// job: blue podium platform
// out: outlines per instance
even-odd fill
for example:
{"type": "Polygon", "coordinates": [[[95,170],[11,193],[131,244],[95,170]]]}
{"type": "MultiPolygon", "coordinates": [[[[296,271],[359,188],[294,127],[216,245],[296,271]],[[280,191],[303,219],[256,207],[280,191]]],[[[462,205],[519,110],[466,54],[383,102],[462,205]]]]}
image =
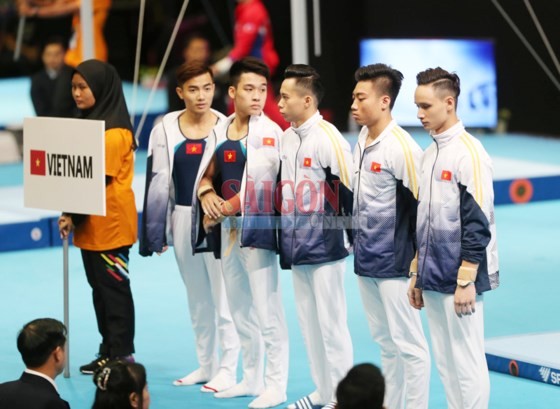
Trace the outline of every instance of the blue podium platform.
{"type": "Polygon", "coordinates": [[[489,370],[553,385],[560,386],[560,355],[558,351],[560,344],[560,332],[552,332],[548,333],[524,334],[513,336],[499,337],[486,340],[486,354],[489,370]]]}

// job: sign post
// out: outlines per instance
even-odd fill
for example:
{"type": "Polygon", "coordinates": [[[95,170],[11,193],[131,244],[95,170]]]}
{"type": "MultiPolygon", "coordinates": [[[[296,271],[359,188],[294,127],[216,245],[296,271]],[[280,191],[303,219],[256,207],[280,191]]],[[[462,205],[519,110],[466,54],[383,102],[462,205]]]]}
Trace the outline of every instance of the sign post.
{"type": "MultiPolygon", "coordinates": [[[[39,118],[24,118],[24,206],[35,208],[90,215],[106,215],[105,183],[105,144],[104,137],[105,125],[104,121],[76,119],[37,117],[39,118]]],[[[66,349],[67,357],[64,377],[69,377],[69,340],[70,336],[69,317],[69,287],[68,238],[63,240],[63,271],[64,323],[68,332],[66,349]]]]}

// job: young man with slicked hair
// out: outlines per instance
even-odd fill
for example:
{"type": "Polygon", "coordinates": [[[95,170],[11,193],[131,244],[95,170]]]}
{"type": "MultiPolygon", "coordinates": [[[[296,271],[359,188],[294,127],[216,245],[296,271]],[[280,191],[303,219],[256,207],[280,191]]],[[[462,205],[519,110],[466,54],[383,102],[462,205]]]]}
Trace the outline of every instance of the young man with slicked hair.
{"type": "Polygon", "coordinates": [[[419,313],[409,305],[407,294],[409,272],[416,273],[416,218],[419,172],[422,150],[409,134],[396,123],[391,114],[403,80],[402,72],[383,64],[375,64],[359,68],[355,73],[356,85],[353,92],[352,116],[362,128],[354,152],[354,211],[353,216],[354,238],[354,270],[357,275],[360,292],[372,336],[381,348],[381,359],[386,382],[385,406],[389,408],[426,409],[428,405],[430,376],[430,356],[419,313]]]}
{"type": "Polygon", "coordinates": [[[286,401],[286,394],[289,359],[289,347],[288,332],[281,297],[281,290],[276,257],[277,243],[274,206],[274,185],[277,180],[280,164],[279,148],[281,128],[262,112],[267,95],[269,70],[262,60],[252,57],[246,57],[233,63],[230,69],[230,85],[228,92],[234,103],[235,112],[216,128],[217,144],[213,155],[206,164],[204,175],[198,187],[198,198],[205,214],[204,224],[206,230],[221,222],[221,259],[227,296],[231,312],[241,343],[243,370],[243,380],[233,387],[215,394],[216,398],[232,398],[242,396],[257,396],[249,404],[249,408],[260,409],[277,406],[286,401]]]}
{"type": "Polygon", "coordinates": [[[483,293],[498,287],[499,283],[497,244],[493,199],[492,162],[481,143],[466,131],[456,112],[460,88],[460,78],[455,74],[438,67],[418,73],[415,97],[419,119],[434,141],[425,151],[422,162],[417,222],[418,258],[418,274],[410,281],[409,298],[412,306],[419,309],[425,305],[436,365],[445,388],[449,409],[487,409],[489,403],[490,385],[484,345],[483,293]]]}
{"type": "Polygon", "coordinates": [[[324,92],[319,75],[311,66],[299,64],[290,66],[286,69],[281,89],[281,97],[278,104],[281,113],[291,126],[282,137],[281,201],[280,206],[282,231],[280,237],[280,256],[282,268],[292,268],[297,312],[311,367],[311,374],[317,390],[289,405],[288,409],[313,408],[333,408],[335,404],[335,388],[351,367],[353,362],[353,350],[347,323],[347,312],[343,280],[351,235],[349,217],[352,211],[352,194],[351,190],[352,158],[349,144],[334,126],[323,119],[317,109],[324,92]]]}

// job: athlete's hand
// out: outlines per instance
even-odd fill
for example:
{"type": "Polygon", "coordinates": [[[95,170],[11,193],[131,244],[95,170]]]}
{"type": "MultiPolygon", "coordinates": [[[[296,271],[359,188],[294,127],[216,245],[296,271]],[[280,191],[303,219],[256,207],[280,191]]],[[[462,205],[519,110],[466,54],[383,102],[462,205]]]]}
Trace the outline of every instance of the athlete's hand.
{"type": "Polygon", "coordinates": [[[454,301],[455,311],[458,317],[474,314],[475,312],[476,290],[474,284],[469,285],[464,287],[457,286],[454,297],[454,301]]]}
{"type": "Polygon", "coordinates": [[[424,303],[422,293],[422,289],[415,288],[416,282],[416,277],[415,275],[410,278],[409,284],[409,288],[407,292],[408,297],[410,305],[414,308],[420,310],[424,307],[424,303]]]}
{"type": "Polygon", "coordinates": [[[63,239],[68,238],[69,234],[73,231],[74,227],[74,225],[71,216],[64,214],[59,217],[58,222],[58,226],[61,239],[63,239]]]}
{"type": "Polygon", "coordinates": [[[210,233],[211,229],[216,225],[220,223],[223,218],[215,219],[211,218],[207,215],[204,215],[203,220],[203,227],[206,233],[210,233]]]}
{"type": "Polygon", "coordinates": [[[240,212],[241,210],[241,206],[239,194],[236,194],[230,199],[221,203],[221,214],[225,216],[234,216],[240,212]]]}
{"type": "Polygon", "coordinates": [[[167,245],[165,245],[160,252],[156,252],[157,255],[160,256],[168,250],[169,246],[167,245]]]}
{"type": "Polygon", "coordinates": [[[213,191],[209,191],[203,195],[200,199],[203,211],[206,215],[213,219],[217,219],[222,217],[221,206],[223,199],[220,197],[213,191]]]}

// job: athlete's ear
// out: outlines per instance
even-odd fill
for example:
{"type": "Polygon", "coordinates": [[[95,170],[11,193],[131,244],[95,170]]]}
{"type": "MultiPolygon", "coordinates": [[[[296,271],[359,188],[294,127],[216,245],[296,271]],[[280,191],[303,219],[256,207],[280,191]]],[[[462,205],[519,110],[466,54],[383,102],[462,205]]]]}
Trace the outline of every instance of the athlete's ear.
{"type": "Polygon", "coordinates": [[[381,99],[382,105],[382,109],[384,110],[389,108],[390,107],[391,99],[388,95],[383,95],[381,99]]]}
{"type": "Polygon", "coordinates": [[[449,112],[451,112],[455,111],[456,107],[456,102],[455,98],[451,96],[447,96],[444,101],[446,106],[446,110],[449,112]]]}

